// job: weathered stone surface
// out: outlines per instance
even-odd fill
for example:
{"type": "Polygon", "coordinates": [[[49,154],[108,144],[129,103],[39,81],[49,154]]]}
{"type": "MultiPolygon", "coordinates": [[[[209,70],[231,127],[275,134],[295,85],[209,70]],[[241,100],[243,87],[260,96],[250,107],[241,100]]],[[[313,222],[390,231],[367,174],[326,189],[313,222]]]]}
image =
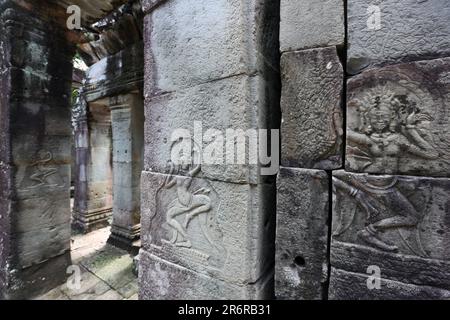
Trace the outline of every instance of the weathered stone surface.
{"type": "Polygon", "coordinates": [[[348,82],[347,131],[346,170],[359,172],[440,176],[450,176],[450,78],[450,58],[416,62],[381,68],[367,71],[353,78],[348,82]]]}
{"type": "MultiPolygon", "coordinates": [[[[144,250],[166,261],[166,264],[176,264],[194,274],[200,274],[211,278],[212,283],[223,283],[225,287],[229,285],[243,286],[257,281],[268,274],[273,266],[273,258],[270,253],[274,251],[274,185],[259,185],[237,184],[206,180],[193,177],[173,176],[144,172],[142,176],[142,229],[147,231],[141,235],[142,245],[144,250]],[[184,195],[190,195],[190,205],[183,207],[184,195]],[[175,187],[171,181],[177,181],[175,187]]],[[[143,279],[148,279],[154,267],[147,265],[149,259],[143,260],[141,255],[139,273],[143,273],[143,279]]],[[[198,291],[192,298],[198,295],[205,297],[209,294],[209,286],[204,287],[197,285],[193,291],[198,291]]],[[[177,279],[183,286],[176,291],[182,292],[188,290],[190,282],[177,279]]],[[[155,291],[151,296],[146,293],[145,298],[158,297],[159,292],[155,291]]],[[[237,299],[243,296],[235,295],[237,299]]]]}
{"type": "Polygon", "coordinates": [[[73,225],[85,232],[88,232],[108,224],[108,219],[112,212],[113,202],[112,194],[113,190],[112,175],[112,141],[111,114],[108,106],[106,100],[101,100],[89,104],[88,114],[84,120],[78,120],[77,126],[75,132],[76,165],[75,197],[74,201],[73,216],[74,218],[73,225]]]}
{"type": "Polygon", "coordinates": [[[168,161],[174,161],[171,156],[175,149],[184,146],[177,141],[181,129],[189,131],[186,138],[183,134],[184,141],[191,141],[192,155],[187,154],[199,163],[200,157],[200,145],[202,149],[202,170],[200,176],[224,181],[257,183],[260,178],[260,167],[257,161],[251,163],[249,155],[254,155],[258,144],[247,138],[244,152],[238,154],[239,149],[234,146],[240,140],[226,134],[228,129],[242,130],[242,136],[249,130],[258,140],[259,129],[276,127],[272,124],[271,113],[276,114],[276,108],[271,103],[274,96],[271,89],[266,87],[267,83],[259,76],[250,77],[245,75],[241,75],[158,96],[146,102],[145,115],[146,120],[145,133],[145,155],[144,166],[145,170],[166,173],[168,169],[168,161]],[[232,163],[228,162],[228,155],[234,152],[235,156],[232,163]],[[245,157],[244,161],[239,160],[243,153],[245,157]],[[217,145],[216,152],[211,152],[217,145]],[[231,142],[232,147],[227,146],[231,142]],[[177,132],[177,136],[172,135],[177,132]]]}
{"type": "MultiPolygon", "coordinates": [[[[146,232],[141,235],[142,245],[145,250],[167,261],[223,281],[240,285],[255,281],[264,276],[273,265],[274,227],[275,192],[274,184],[263,184],[259,185],[237,184],[206,180],[193,177],[173,176],[144,172],[142,174],[142,217],[141,221],[142,227],[146,232]],[[190,198],[189,204],[183,205],[188,200],[185,196],[190,198]]],[[[148,272],[148,267],[140,261],[140,273],[145,267],[144,273],[148,272]]]]}
{"type": "Polygon", "coordinates": [[[277,299],[290,299],[294,300],[305,299],[324,299],[325,285],[328,278],[328,260],[327,256],[328,246],[328,235],[329,205],[328,197],[329,181],[327,173],[322,171],[302,169],[280,168],[277,184],[277,221],[276,244],[275,293],[277,299]]]}
{"type": "Polygon", "coordinates": [[[273,289],[272,273],[254,283],[249,284],[243,283],[240,285],[220,280],[216,278],[205,275],[163,260],[141,249],[140,253],[143,272],[139,272],[139,284],[140,288],[139,295],[139,300],[181,300],[185,299],[190,300],[251,300],[268,299],[272,298],[270,293],[273,289]]]}
{"type": "MultiPolygon", "coordinates": [[[[10,300],[20,300],[29,299],[39,295],[65,282],[68,276],[66,272],[69,265],[71,264],[69,251],[64,253],[64,254],[57,256],[43,262],[24,269],[16,269],[14,268],[10,269],[10,290],[0,292],[0,299],[3,292],[5,294],[4,298],[10,300]]],[[[54,239],[57,241],[62,241],[62,239],[54,239]]]]}
{"type": "Polygon", "coordinates": [[[279,6],[276,1],[260,0],[243,1],[239,0],[211,0],[207,2],[192,0],[170,0],[163,3],[145,17],[144,32],[146,71],[145,87],[146,97],[156,93],[172,91],[185,87],[244,73],[249,74],[271,70],[277,65],[278,54],[277,41],[278,34],[279,6]]]}
{"type": "MultiPolygon", "coordinates": [[[[279,128],[278,68],[279,64],[278,36],[279,6],[278,1],[260,0],[215,0],[204,2],[193,0],[174,0],[170,1],[145,1],[143,6],[146,13],[144,31],[145,55],[145,149],[144,172],[142,176],[142,231],[143,253],[149,256],[140,260],[141,298],[173,299],[178,297],[203,299],[217,296],[223,298],[255,298],[270,295],[273,263],[275,195],[274,172],[267,178],[261,178],[262,165],[247,155],[230,163],[231,148],[236,149],[235,135],[227,141],[232,148],[225,146],[226,129],[242,130],[236,134],[259,134],[258,129],[279,128]],[[179,151],[179,142],[188,140],[196,149],[179,151]],[[155,279],[166,274],[169,278],[160,288],[155,279]],[[198,124],[206,131],[195,132],[204,138],[201,142],[193,132],[198,124]],[[171,136],[177,128],[189,131],[186,135],[171,136]],[[176,164],[170,153],[175,153],[180,161],[176,164]],[[222,160],[212,163],[205,159],[205,153],[210,156],[208,160],[222,160]],[[165,291],[165,285],[170,285],[170,292],[165,291]]],[[[258,143],[244,141],[246,150],[238,149],[241,157],[250,145],[254,151],[258,143]]]]}
{"type": "Polygon", "coordinates": [[[283,54],[281,59],[282,77],[282,94],[281,103],[282,117],[281,134],[282,138],[281,149],[282,156],[281,160],[282,166],[322,169],[335,169],[342,166],[342,110],[341,105],[343,85],[343,70],[335,48],[314,49],[287,53],[283,54]]]}
{"type": "Polygon", "coordinates": [[[450,27],[448,20],[450,13],[450,5],[449,1],[433,0],[424,1],[410,0],[405,1],[387,0],[377,0],[368,2],[364,0],[348,1],[348,62],[347,66],[348,72],[353,74],[361,71],[365,68],[388,63],[394,63],[448,56],[450,55],[450,27]]]}
{"type": "Polygon", "coordinates": [[[448,219],[450,204],[448,197],[450,186],[450,179],[439,178],[427,178],[407,176],[378,176],[363,174],[355,174],[338,171],[333,176],[333,224],[331,256],[331,264],[334,268],[346,271],[340,280],[339,272],[332,277],[330,288],[331,296],[342,299],[356,297],[383,297],[383,285],[378,293],[369,292],[364,280],[358,287],[359,292],[350,293],[344,289],[346,283],[352,279],[359,279],[361,274],[367,275],[370,265],[380,268],[381,278],[387,280],[385,297],[429,298],[434,296],[447,297],[450,289],[449,273],[450,259],[450,225],[448,219]],[[428,289],[426,287],[440,288],[446,290],[428,289]],[[347,275],[348,271],[357,275],[347,275]]]}
{"type": "Polygon", "coordinates": [[[121,242],[126,246],[131,247],[134,240],[138,239],[140,234],[140,177],[143,165],[144,133],[144,115],[143,98],[138,94],[129,94],[112,98],[110,104],[112,121],[113,141],[113,202],[113,216],[111,241],[117,241],[121,242]]]}
{"type": "Polygon", "coordinates": [[[344,10],[344,2],[340,0],[327,0],[321,1],[299,0],[281,0],[280,44],[280,50],[283,52],[316,47],[339,46],[344,44],[345,31],[344,10]]]}
{"type": "Polygon", "coordinates": [[[29,3],[22,2],[20,7],[15,1],[2,1],[0,5],[0,78],[0,120],[2,127],[0,138],[0,236],[0,297],[9,298],[25,298],[65,279],[65,268],[68,264],[67,253],[70,247],[70,193],[70,95],[72,75],[72,66],[71,61],[74,51],[74,46],[68,43],[64,33],[51,20],[47,13],[38,10],[42,16],[32,10],[29,3]],[[51,34],[52,41],[48,41],[51,34]]]}
{"type": "Polygon", "coordinates": [[[142,91],[143,87],[143,79],[144,75],[143,68],[143,42],[139,41],[123,49],[116,54],[107,56],[102,59],[93,65],[87,70],[86,75],[84,89],[87,102],[92,102],[107,97],[138,90],[142,91]]]}
{"type": "Polygon", "coordinates": [[[419,286],[411,284],[394,281],[387,279],[381,278],[381,289],[377,289],[367,290],[368,275],[349,272],[332,268],[331,273],[329,296],[330,300],[420,300],[448,300],[450,297],[450,291],[438,288],[425,286],[419,286]]]}

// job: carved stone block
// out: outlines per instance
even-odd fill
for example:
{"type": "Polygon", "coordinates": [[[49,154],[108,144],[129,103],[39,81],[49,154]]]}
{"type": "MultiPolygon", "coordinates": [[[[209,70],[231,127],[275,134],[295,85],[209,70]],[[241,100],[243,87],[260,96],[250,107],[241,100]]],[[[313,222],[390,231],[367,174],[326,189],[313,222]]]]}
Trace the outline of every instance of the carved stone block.
{"type": "Polygon", "coordinates": [[[409,176],[386,176],[348,173],[340,171],[333,175],[333,217],[331,259],[331,266],[339,271],[332,273],[330,291],[332,297],[341,299],[357,297],[376,297],[415,298],[448,297],[450,288],[450,255],[448,249],[450,245],[449,199],[450,179],[438,178],[425,178],[409,176]],[[366,282],[373,272],[379,272],[378,276],[382,279],[380,289],[369,288],[366,282]],[[355,281],[354,293],[344,287],[351,281],[355,281]]]}
{"type": "Polygon", "coordinates": [[[281,162],[283,166],[322,169],[336,169],[342,167],[342,112],[341,105],[343,85],[343,70],[334,47],[284,53],[281,58],[282,78],[282,92],[281,103],[282,117],[281,134],[282,138],[281,149],[281,162]]]}
{"type": "Polygon", "coordinates": [[[328,260],[327,256],[328,242],[328,235],[329,203],[328,199],[329,181],[327,173],[323,171],[301,169],[281,168],[278,178],[277,187],[277,221],[276,244],[275,293],[277,299],[290,299],[294,300],[305,299],[324,299],[323,290],[328,278],[328,260]]]}
{"type": "Polygon", "coordinates": [[[255,283],[241,284],[237,284],[224,281],[191,270],[166,261],[155,256],[141,249],[140,254],[139,285],[140,289],[139,296],[140,300],[236,300],[255,300],[268,299],[272,298],[270,293],[273,289],[273,273],[259,280],[255,283]]]}
{"type": "MultiPolygon", "coordinates": [[[[171,153],[186,146],[186,141],[189,146],[183,150],[193,161],[202,161],[202,169],[200,177],[240,183],[258,183],[260,170],[257,159],[259,137],[259,129],[271,128],[270,119],[273,105],[269,105],[269,98],[261,95],[262,91],[266,90],[265,81],[259,76],[250,77],[245,75],[241,75],[154,97],[146,103],[145,114],[146,121],[145,132],[145,146],[144,166],[145,170],[163,173],[167,171],[169,161],[175,162],[171,153]],[[235,146],[238,142],[245,150],[235,146]],[[231,154],[235,154],[232,160],[228,160],[231,154]],[[182,144],[176,139],[183,138],[182,144]]],[[[271,94],[268,89],[265,94],[271,94]]]]}
{"type": "Polygon", "coordinates": [[[449,1],[433,0],[424,1],[410,0],[403,1],[391,0],[375,0],[370,2],[363,0],[348,1],[348,72],[353,74],[361,71],[365,68],[388,63],[390,64],[409,61],[450,56],[450,27],[448,20],[450,13],[450,5],[449,1]]]}
{"type": "Polygon", "coordinates": [[[382,278],[380,284],[381,290],[375,289],[367,290],[367,280],[371,281],[368,274],[360,274],[332,268],[331,273],[329,296],[329,300],[420,300],[448,300],[450,297],[450,291],[434,287],[422,286],[390,280],[382,278]]]}
{"type": "Polygon", "coordinates": [[[339,0],[309,1],[308,0],[281,0],[280,46],[281,52],[310,48],[343,45],[345,33],[344,12],[344,3],[339,0]]]}
{"type": "MultiPolygon", "coordinates": [[[[221,283],[243,286],[257,281],[268,274],[273,266],[273,258],[270,253],[274,251],[274,219],[275,189],[274,184],[262,184],[257,186],[245,184],[236,184],[197,178],[190,176],[181,176],[158,174],[144,171],[142,175],[142,203],[141,222],[143,231],[141,237],[143,249],[157,257],[166,261],[166,264],[175,264],[184,269],[213,278],[221,283]]],[[[141,259],[140,272],[147,274],[155,271],[152,266],[146,265],[141,259]]],[[[204,295],[206,289],[198,283],[191,291],[201,291],[198,295],[204,295]]],[[[182,288],[188,288],[186,281],[182,288]]],[[[242,297],[236,294],[235,298],[242,297]]]]}
{"type": "Polygon", "coordinates": [[[346,170],[358,172],[436,176],[450,176],[450,58],[440,59],[402,64],[367,71],[350,79],[348,83],[346,170]]]}
{"type": "Polygon", "coordinates": [[[172,0],[163,2],[146,16],[144,29],[145,39],[145,58],[146,62],[145,91],[147,97],[155,93],[173,91],[183,87],[191,86],[244,73],[253,74],[275,66],[278,55],[277,40],[279,14],[279,9],[276,1],[256,0],[247,1],[235,0],[211,0],[207,2],[195,0],[172,0]]]}

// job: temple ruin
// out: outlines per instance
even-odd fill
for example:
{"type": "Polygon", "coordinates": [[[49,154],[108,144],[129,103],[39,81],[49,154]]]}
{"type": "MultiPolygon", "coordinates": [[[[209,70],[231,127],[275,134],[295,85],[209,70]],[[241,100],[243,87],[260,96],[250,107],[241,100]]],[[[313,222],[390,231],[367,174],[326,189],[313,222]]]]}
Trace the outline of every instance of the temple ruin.
{"type": "Polygon", "coordinates": [[[443,0],[350,0],[92,0],[0,0],[0,300],[50,298],[57,292],[69,300],[74,271],[80,265],[109,284],[95,295],[105,299],[171,300],[175,299],[286,300],[401,299],[450,299],[450,47],[450,2],[443,0]],[[113,254],[121,266],[100,268],[113,254]],[[96,245],[93,234],[104,238],[96,245]],[[117,270],[117,276],[108,276],[108,270],[117,270]]]}

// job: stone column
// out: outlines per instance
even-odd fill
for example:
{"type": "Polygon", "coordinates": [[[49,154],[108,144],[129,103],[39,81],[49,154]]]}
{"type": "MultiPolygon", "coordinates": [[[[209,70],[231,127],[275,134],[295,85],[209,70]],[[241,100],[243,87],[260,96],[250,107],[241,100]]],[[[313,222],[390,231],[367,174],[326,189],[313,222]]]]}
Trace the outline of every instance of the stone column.
{"type": "MultiPolygon", "coordinates": [[[[261,166],[246,163],[226,164],[223,160],[198,166],[200,154],[220,157],[226,144],[230,155],[236,143],[231,136],[225,139],[226,130],[270,129],[279,127],[279,82],[277,38],[278,34],[279,7],[276,1],[214,0],[210,1],[186,0],[152,1],[148,0],[142,3],[146,13],[144,30],[146,67],[145,82],[145,154],[141,185],[142,243],[139,264],[140,299],[252,299],[273,297],[275,185],[273,176],[261,176],[261,166]],[[195,146],[196,151],[187,150],[182,164],[169,163],[171,156],[180,146],[180,141],[172,136],[176,129],[185,129],[187,143],[195,146]],[[211,144],[214,140],[217,148],[213,153],[211,144]]],[[[256,147],[253,141],[246,146],[256,147]]]]}
{"type": "Polygon", "coordinates": [[[304,0],[281,0],[280,48],[281,54],[282,93],[281,100],[282,121],[281,130],[281,160],[282,168],[278,177],[275,286],[276,298],[281,299],[326,299],[329,279],[329,264],[328,251],[329,247],[330,201],[330,171],[343,167],[343,155],[342,102],[343,97],[344,73],[337,50],[343,45],[345,30],[343,1],[339,0],[314,1],[304,0]]]}
{"type": "Polygon", "coordinates": [[[75,135],[76,151],[76,167],[75,194],[73,214],[73,225],[84,232],[88,232],[109,225],[108,219],[111,217],[113,204],[112,191],[112,146],[111,113],[109,109],[107,99],[103,99],[86,104],[87,112],[77,120],[75,135]]]}
{"type": "MultiPolygon", "coordinates": [[[[0,298],[8,299],[19,298],[27,298],[60,284],[66,276],[66,268],[70,261],[70,156],[70,143],[71,139],[70,110],[73,46],[68,44],[62,28],[54,24],[46,14],[39,14],[40,10],[30,3],[11,1],[2,1],[0,5],[0,192],[0,298]]],[[[57,9],[50,7],[49,12],[57,9]]]]}
{"type": "Polygon", "coordinates": [[[111,97],[109,106],[111,110],[113,142],[113,219],[111,231],[110,242],[118,246],[128,249],[135,247],[140,235],[140,178],[143,165],[144,131],[144,114],[143,99],[140,92],[111,97]]]}

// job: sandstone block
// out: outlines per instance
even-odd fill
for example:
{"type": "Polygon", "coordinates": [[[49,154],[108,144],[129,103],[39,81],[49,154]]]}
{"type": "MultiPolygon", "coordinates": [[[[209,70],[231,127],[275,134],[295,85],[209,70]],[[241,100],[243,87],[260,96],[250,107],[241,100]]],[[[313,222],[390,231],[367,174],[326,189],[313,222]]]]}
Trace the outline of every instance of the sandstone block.
{"type": "Polygon", "coordinates": [[[146,121],[145,132],[145,145],[144,166],[145,170],[164,173],[169,171],[169,161],[174,162],[171,156],[176,149],[183,149],[185,141],[191,146],[184,150],[183,156],[202,163],[201,177],[241,183],[258,183],[260,170],[257,160],[259,129],[271,128],[270,117],[271,110],[265,97],[262,93],[265,88],[265,81],[259,76],[250,77],[242,75],[154,97],[146,103],[145,114],[146,121]],[[228,159],[230,154],[235,154],[230,163],[228,159]],[[229,129],[233,130],[233,134],[226,133],[229,129]],[[243,150],[235,146],[239,143],[243,150]],[[182,141],[177,141],[179,137],[183,137],[182,141]],[[182,131],[188,131],[185,136],[182,131]],[[242,144],[240,138],[244,139],[242,144]]]}
{"type": "Polygon", "coordinates": [[[252,284],[243,284],[239,285],[219,280],[207,275],[201,274],[178,265],[163,260],[141,249],[140,254],[141,260],[140,264],[139,281],[140,290],[139,297],[140,300],[214,300],[253,300],[268,299],[272,298],[270,294],[272,285],[271,277],[273,277],[272,273],[268,276],[252,284]]]}
{"type": "Polygon", "coordinates": [[[335,49],[330,47],[310,50],[291,52],[283,54],[281,59],[282,77],[282,88],[281,107],[282,113],[281,138],[281,165],[288,167],[296,167],[320,169],[336,169],[342,167],[342,110],[341,105],[343,85],[343,70],[335,49]]]}
{"type": "Polygon", "coordinates": [[[324,299],[323,290],[328,278],[328,260],[327,256],[328,244],[328,235],[329,203],[328,199],[329,179],[326,172],[316,170],[281,168],[278,178],[277,187],[277,221],[276,244],[275,291],[277,299],[307,300],[314,299],[324,299]]]}
{"type": "Polygon", "coordinates": [[[343,45],[345,34],[344,9],[344,5],[343,1],[337,0],[314,1],[304,0],[281,0],[280,44],[280,50],[283,52],[309,48],[333,46],[343,45]]]}
{"type": "Polygon", "coordinates": [[[277,40],[278,6],[276,1],[258,0],[243,1],[239,0],[213,0],[206,2],[194,0],[171,0],[163,2],[146,16],[144,30],[146,47],[145,48],[146,69],[145,76],[146,97],[162,92],[173,91],[177,89],[239,74],[253,74],[257,72],[263,72],[267,68],[273,68],[278,55],[277,40]]]}
{"type": "MultiPolygon", "coordinates": [[[[141,223],[143,232],[141,236],[143,248],[150,253],[168,262],[218,280],[242,286],[266,276],[273,264],[273,258],[270,253],[274,245],[274,185],[260,185],[236,184],[191,177],[157,174],[144,171],[142,175],[142,202],[141,223]]],[[[140,273],[143,265],[141,261],[140,273]]]]}
{"type": "Polygon", "coordinates": [[[348,83],[347,114],[347,143],[346,170],[358,172],[436,176],[450,176],[450,82],[449,78],[450,70],[450,58],[440,59],[403,64],[370,70],[352,78],[348,83]]]}
{"type": "Polygon", "coordinates": [[[387,64],[449,56],[450,52],[450,27],[448,20],[450,13],[450,2],[438,0],[420,1],[412,0],[402,1],[390,0],[386,1],[382,0],[370,1],[356,0],[348,2],[348,72],[353,74],[360,72],[365,68],[387,64]]]}
{"type": "Polygon", "coordinates": [[[414,298],[447,297],[450,286],[449,276],[450,256],[448,250],[450,243],[450,228],[448,217],[450,179],[405,176],[386,176],[348,173],[340,171],[333,175],[333,216],[331,262],[333,268],[345,271],[341,279],[339,272],[332,276],[330,290],[336,298],[351,298],[357,295],[364,297],[405,297],[414,298]],[[371,276],[374,266],[382,279],[387,281],[383,290],[383,285],[378,293],[371,293],[365,282],[357,285],[358,293],[352,293],[341,288],[351,279],[364,279],[360,275],[371,276]]]}

